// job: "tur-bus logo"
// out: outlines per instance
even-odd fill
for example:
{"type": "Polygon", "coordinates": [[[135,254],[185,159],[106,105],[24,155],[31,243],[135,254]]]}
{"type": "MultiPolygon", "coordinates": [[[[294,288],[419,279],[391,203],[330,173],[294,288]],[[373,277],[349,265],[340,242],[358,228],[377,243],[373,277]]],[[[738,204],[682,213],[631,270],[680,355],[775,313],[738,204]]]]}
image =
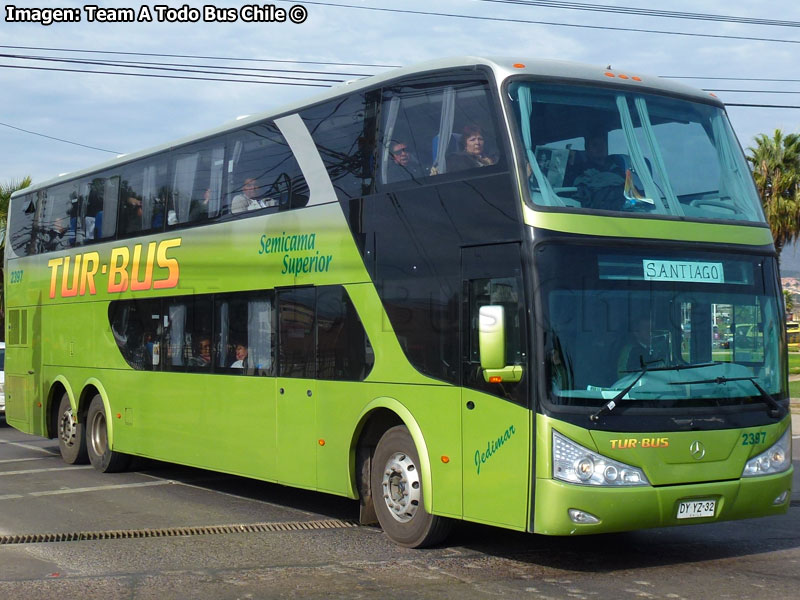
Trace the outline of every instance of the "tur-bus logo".
{"type": "Polygon", "coordinates": [[[99,252],[90,252],[52,259],[47,263],[51,271],[49,297],[55,299],[57,292],[63,298],[96,294],[97,290],[95,279],[98,273],[107,276],[107,293],[121,293],[128,290],[137,291],[174,288],[178,285],[180,269],[177,259],[168,257],[168,251],[181,245],[181,237],[157,242],[150,242],[146,244],[135,244],[132,249],[125,246],[112,249],[108,263],[101,263],[99,252]]]}

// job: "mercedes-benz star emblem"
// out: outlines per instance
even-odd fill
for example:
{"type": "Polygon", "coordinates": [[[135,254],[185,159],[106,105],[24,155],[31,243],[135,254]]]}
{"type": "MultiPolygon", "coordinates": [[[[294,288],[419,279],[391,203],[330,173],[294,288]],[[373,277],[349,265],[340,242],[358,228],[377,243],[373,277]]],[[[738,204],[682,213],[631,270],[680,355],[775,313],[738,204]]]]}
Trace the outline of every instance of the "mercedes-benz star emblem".
{"type": "Polygon", "coordinates": [[[705,449],[703,444],[699,441],[694,441],[690,446],[690,452],[692,457],[697,460],[701,460],[705,455],[705,449]]]}

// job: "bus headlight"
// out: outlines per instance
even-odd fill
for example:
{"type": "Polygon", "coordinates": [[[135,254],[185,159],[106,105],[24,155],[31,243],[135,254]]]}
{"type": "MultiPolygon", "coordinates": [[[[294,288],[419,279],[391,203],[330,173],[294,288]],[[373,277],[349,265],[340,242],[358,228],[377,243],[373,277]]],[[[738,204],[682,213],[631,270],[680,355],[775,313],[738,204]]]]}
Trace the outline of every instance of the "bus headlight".
{"type": "Polygon", "coordinates": [[[553,478],[572,483],[599,486],[636,486],[649,485],[647,478],[640,469],[611,459],[596,453],[572,441],[553,429],[553,478]]]}
{"type": "Polygon", "coordinates": [[[742,477],[751,477],[776,474],[788,470],[791,464],[791,426],[773,446],[764,452],[748,460],[743,470],[742,477]]]}

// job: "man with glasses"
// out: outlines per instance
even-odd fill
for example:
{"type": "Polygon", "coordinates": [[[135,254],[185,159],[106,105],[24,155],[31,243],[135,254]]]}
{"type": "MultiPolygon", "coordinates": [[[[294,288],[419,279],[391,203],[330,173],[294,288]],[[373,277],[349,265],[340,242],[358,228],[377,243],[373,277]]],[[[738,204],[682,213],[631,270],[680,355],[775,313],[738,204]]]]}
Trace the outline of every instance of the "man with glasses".
{"type": "Polygon", "coordinates": [[[413,179],[416,179],[423,176],[423,172],[419,164],[409,151],[406,143],[402,141],[392,141],[390,147],[390,152],[391,160],[387,166],[387,183],[391,183],[413,179]]]}

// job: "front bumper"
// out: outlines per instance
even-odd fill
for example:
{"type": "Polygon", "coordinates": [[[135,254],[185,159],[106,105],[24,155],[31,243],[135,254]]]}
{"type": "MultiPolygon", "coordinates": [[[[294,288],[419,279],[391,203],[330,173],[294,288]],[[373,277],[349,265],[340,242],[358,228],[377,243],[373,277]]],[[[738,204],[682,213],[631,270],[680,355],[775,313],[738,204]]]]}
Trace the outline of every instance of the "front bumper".
{"type": "Polygon", "coordinates": [[[550,479],[537,479],[536,484],[533,532],[550,535],[575,535],[627,531],[646,528],[696,524],[783,514],[788,510],[790,502],[793,467],[779,475],[748,478],[730,481],[655,487],[613,488],[596,488],[570,484],[550,479]],[[716,500],[716,508],[714,517],[677,519],[678,505],[682,500],[716,500]],[[568,513],[568,509],[578,509],[599,518],[599,524],[574,523],[568,513]],[[774,502],[783,492],[788,492],[783,502],[775,506],[774,502]]]}

